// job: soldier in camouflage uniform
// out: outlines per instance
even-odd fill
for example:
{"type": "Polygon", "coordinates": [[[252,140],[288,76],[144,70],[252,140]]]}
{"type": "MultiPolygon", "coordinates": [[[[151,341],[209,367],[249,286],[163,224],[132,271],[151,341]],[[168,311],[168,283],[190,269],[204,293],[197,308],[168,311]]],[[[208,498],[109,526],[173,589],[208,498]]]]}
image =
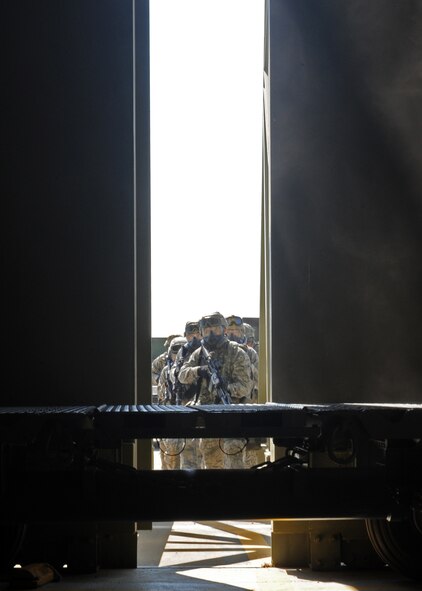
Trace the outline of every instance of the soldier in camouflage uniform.
{"type": "MultiPolygon", "coordinates": [[[[176,359],[177,354],[181,347],[188,341],[183,337],[175,337],[170,343],[167,353],[167,361],[160,375],[158,386],[158,400],[159,404],[175,404],[175,395],[171,378],[171,371],[176,359]]],[[[162,468],[169,470],[178,469],[180,465],[180,454],[183,447],[183,441],[175,438],[166,438],[161,440],[160,449],[162,468]]]]}
{"type": "Polygon", "coordinates": [[[167,350],[172,340],[177,337],[179,337],[182,335],[170,335],[164,343],[165,351],[154,359],[151,366],[152,374],[152,382],[153,386],[158,385],[159,378],[162,370],[166,364],[168,357],[168,352],[167,350]]]}
{"type": "Polygon", "coordinates": [[[257,352],[247,344],[246,339],[245,324],[240,316],[233,315],[226,318],[228,325],[226,331],[228,338],[233,341],[237,342],[248,355],[251,363],[253,386],[250,396],[252,402],[257,402],[258,396],[259,358],[257,352]]]}
{"type": "Polygon", "coordinates": [[[186,340],[185,344],[180,348],[177,354],[176,359],[172,367],[171,376],[174,385],[175,399],[175,403],[184,405],[194,398],[196,391],[195,385],[189,385],[181,384],[178,378],[179,373],[181,368],[184,363],[190,356],[201,344],[201,336],[199,330],[199,322],[190,321],[186,323],[185,328],[184,336],[186,340]]]}
{"type": "MultiPolygon", "coordinates": [[[[219,376],[223,382],[225,388],[229,393],[233,403],[238,403],[248,396],[252,387],[250,375],[251,371],[249,357],[237,344],[229,340],[225,334],[227,323],[223,315],[217,312],[210,315],[202,317],[199,324],[202,338],[202,344],[183,365],[179,374],[179,381],[184,384],[198,384],[198,392],[194,402],[198,404],[217,404],[222,402],[216,396],[215,390],[210,385],[210,373],[206,360],[204,346],[219,369],[219,376]]],[[[232,458],[240,453],[245,443],[241,440],[223,440],[220,446],[220,439],[200,439],[199,445],[202,453],[205,468],[224,468],[224,454],[232,458]]]]}
{"type": "MultiPolygon", "coordinates": [[[[184,363],[190,356],[201,344],[201,338],[198,321],[188,321],[185,326],[184,335],[187,341],[179,350],[171,370],[171,377],[173,384],[173,391],[175,395],[175,403],[185,405],[189,403],[195,398],[197,391],[197,384],[186,385],[181,383],[178,378],[180,370],[184,363]]],[[[183,469],[194,469],[201,468],[202,464],[202,456],[199,447],[199,440],[195,438],[186,438],[185,445],[180,458],[180,467],[183,469]]]]}
{"type": "MultiPolygon", "coordinates": [[[[251,369],[252,389],[246,402],[255,404],[258,400],[258,375],[259,377],[258,366],[259,362],[258,355],[255,350],[246,344],[245,326],[241,317],[236,315],[232,315],[226,318],[227,324],[226,333],[229,339],[237,343],[247,354],[251,363],[251,369]]],[[[239,467],[249,468],[260,463],[256,451],[260,446],[260,441],[254,438],[249,441],[245,442],[245,446],[242,454],[242,458],[238,457],[239,467]]]]}
{"type": "Polygon", "coordinates": [[[258,348],[258,344],[255,339],[255,331],[253,327],[249,324],[248,323],[244,323],[245,334],[246,340],[246,344],[250,347],[254,349],[257,353],[259,353],[258,348]]]}

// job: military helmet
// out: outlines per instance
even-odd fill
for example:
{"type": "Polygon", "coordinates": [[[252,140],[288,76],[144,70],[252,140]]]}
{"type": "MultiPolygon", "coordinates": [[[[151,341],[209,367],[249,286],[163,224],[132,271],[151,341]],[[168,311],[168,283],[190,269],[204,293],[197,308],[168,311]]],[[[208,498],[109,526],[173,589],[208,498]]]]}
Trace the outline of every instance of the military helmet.
{"type": "Polygon", "coordinates": [[[202,335],[204,328],[209,327],[213,327],[220,326],[226,329],[227,325],[227,322],[224,316],[219,312],[214,312],[214,313],[202,317],[199,322],[199,327],[202,335]]]}
{"type": "Polygon", "coordinates": [[[187,342],[186,338],[184,337],[176,336],[178,337],[173,338],[170,343],[168,349],[168,355],[174,354],[178,354],[177,353],[182,346],[187,342]]]}
{"type": "Polygon", "coordinates": [[[246,323],[244,323],[245,337],[246,335],[247,340],[255,340],[255,333],[254,329],[250,324],[246,323]]]}
{"type": "Polygon", "coordinates": [[[164,347],[169,347],[172,340],[177,337],[181,337],[181,335],[179,334],[173,334],[168,336],[164,343],[164,347]]]}
{"type": "Polygon", "coordinates": [[[236,315],[232,315],[227,317],[226,318],[228,330],[230,330],[230,328],[236,328],[240,330],[243,336],[244,334],[245,336],[245,330],[243,321],[242,317],[236,315]]]}
{"type": "Polygon", "coordinates": [[[188,321],[185,326],[185,336],[194,333],[199,333],[200,331],[199,326],[199,322],[197,321],[188,321]]]}

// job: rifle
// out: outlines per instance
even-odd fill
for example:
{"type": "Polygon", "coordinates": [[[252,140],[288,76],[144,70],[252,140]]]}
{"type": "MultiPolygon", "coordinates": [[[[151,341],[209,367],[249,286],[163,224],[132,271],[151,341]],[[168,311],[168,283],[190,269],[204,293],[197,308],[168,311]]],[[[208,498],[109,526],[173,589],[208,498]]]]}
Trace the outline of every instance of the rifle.
{"type": "Polygon", "coordinates": [[[214,388],[222,404],[232,404],[231,396],[225,387],[222,379],[219,375],[215,362],[206,348],[202,344],[202,351],[210,373],[209,389],[210,393],[214,388]]]}

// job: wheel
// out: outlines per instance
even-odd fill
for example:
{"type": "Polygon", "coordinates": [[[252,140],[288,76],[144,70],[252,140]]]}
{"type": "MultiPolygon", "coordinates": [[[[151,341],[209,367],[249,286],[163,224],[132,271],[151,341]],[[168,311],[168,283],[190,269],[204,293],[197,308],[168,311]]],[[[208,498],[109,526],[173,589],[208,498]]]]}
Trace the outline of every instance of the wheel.
{"type": "Polygon", "coordinates": [[[407,577],[422,581],[422,569],[420,563],[422,559],[422,534],[416,523],[410,520],[406,521],[390,522],[386,520],[366,519],[366,526],[369,538],[375,550],[384,562],[394,569],[407,577]]]}

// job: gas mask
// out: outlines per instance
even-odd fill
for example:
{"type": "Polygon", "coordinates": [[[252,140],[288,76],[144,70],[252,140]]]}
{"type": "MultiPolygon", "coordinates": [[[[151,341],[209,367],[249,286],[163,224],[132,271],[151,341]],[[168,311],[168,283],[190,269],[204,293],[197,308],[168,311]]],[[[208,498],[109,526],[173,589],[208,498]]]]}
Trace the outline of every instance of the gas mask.
{"type": "Polygon", "coordinates": [[[215,335],[211,330],[211,333],[207,336],[203,337],[203,341],[205,345],[206,346],[211,349],[214,349],[221,344],[224,340],[225,336],[224,334],[219,335],[215,335]]]}

